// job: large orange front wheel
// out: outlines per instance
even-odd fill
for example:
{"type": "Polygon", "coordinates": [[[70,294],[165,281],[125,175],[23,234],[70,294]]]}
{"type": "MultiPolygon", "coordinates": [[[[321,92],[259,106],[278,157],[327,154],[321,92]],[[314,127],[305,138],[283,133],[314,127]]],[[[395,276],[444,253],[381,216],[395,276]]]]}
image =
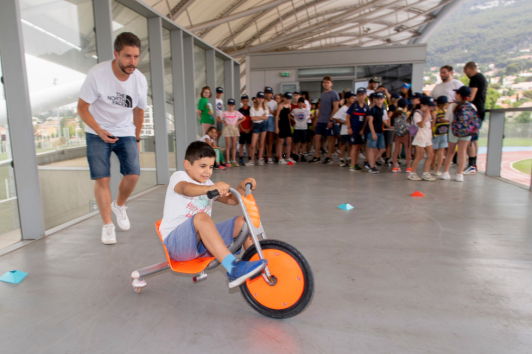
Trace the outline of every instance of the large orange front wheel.
{"type": "MultiPolygon", "coordinates": [[[[293,317],[305,309],[310,302],[314,291],[314,281],[312,271],[306,258],[294,247],[278,240],[262,240],[260,242],[264,257],[268,260],[268,267],[272,275],[274,285],[271,285],[261,276],[250,279],[240,286],[241,292],[248,303],[257,311],[266,316],[279,319],[293,317]]],[[[259,259],[255,246],[251,246],[241,258],[246,261],[259,259]]]]}

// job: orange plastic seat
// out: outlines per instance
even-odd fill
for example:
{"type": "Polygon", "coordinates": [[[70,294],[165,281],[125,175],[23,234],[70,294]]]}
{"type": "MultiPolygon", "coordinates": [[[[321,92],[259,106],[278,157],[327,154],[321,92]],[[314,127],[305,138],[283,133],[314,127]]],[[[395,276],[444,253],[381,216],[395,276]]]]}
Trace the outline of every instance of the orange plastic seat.
{"type": "Polygon", "coordinates": [[[156,222],[155,227],[163,245],[166,257],[171,269],[176,272],[190,274],[196,274],[202,272],[215,257],[198,258],[188,261],[183,262],[181,261],[175,261],[170,259],[167,249],[164,243],[161,235],[159,229],[162,219],[156,222]]]}

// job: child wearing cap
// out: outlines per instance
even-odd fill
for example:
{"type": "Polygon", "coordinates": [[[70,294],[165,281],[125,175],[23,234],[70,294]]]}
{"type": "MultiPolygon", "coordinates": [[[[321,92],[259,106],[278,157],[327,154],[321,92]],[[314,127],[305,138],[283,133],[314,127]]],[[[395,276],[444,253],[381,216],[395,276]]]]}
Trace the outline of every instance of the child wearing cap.
{"type": "Polygon", "coordinates": [[[346,121],[347,129],[349,136],[350,152],[351,162],[350,171],[355,172],[359,172],[363,170],[358,165],[359,153],[366,143],[365,132],[365,128],[367,120],[367,114],[370,109],[366,102],[366,88],[357,88],[356,101],[351,105],[346,113],[347,117],[346,121]]]}
{"type": "Polygon", "coordinates": [[[252,160],[251,159],[252,153],[251,148],[253,125],[250,115],[249,97],[245,94],[241,96],[241,108],[239,108],[239,112],[244,116],[245,120],[240,124],[239,128],[240,134],[239,143],[240,147],[239,154],[240,158],[239,163],[244,165],[243,154],[243,149],[245,144],[247,147],[248,159],[252,160]]]}
{"type": "Polygon", "coordinates": [[[445,150],[448,146],[448,142],[447,137],[449,129],[449,121],[445,118],[446,112],[446,108],[448,104],[448,100],[447,96],[439,96],[436,101],[437,107],[434,113],[435,118],[432,130],[433,134],[432,145],[433,143],[434,157],[431,163],[431,173],[435,176],[441,176],[442,174],[440,170],[443,163],[443,158],[445,150]]]}
{"type": "Polygon", "coordinates": [[[387,119],[387,114],[383,107],[384,103],[384,94],[381,92],[375,92],[373,95],[373,105],[368,114],[368,126],[370,131],[367,135],[367,139],[369,168],[369,172],[373,174],[380,173],[375,166],[378,156],[385,152],[386,148],[383,132],[383,126],[388,124],[384,123],[387,119]]]}
{"type": "Polygon", "coordinates": [[[339,167],[349,167],[350,162],[350,158],[344,159],[347,145],[348,146],[350,138],[348,131],[347,118],[347,112],[349,108],[355,101],[355,95],[352,91],[348,91],[343,93],[344,97],[344,105],[337,111],[333,117],[333,121],[337,124],[341,124],[340,131],[340,152],[339,167]]]}
{"type": "Polygon", "coordinates": [[[275,115],[277,110],[278,104],[275,100],[272,99],[273,93],[273,89],[270,87],[266,87],[264,92],[265,96],[265,100],[266,106],[268,110],[268,122],[266,130],[267,130],[266,143],[266,153],[268,158],[267,161],[268,164],[273,164],[272,153],[273,144],[275,139],[275,115]]]}
{"type": "MultiPolygon", "coordinates": [[[[216,117],[221,116],[221,115],[223,111],[223,103],[222,99],[223,93],[223,88],[221,87],[217,87],[216,90],[216,97],[215,101],[216,117]]],[[[216,125],[218,134],[218,138],[222,135],[223,129],[223,125],[224,124],[219,121],[218,120],[216,125]]],[[[219,144],[219,142],[217,139],[217,143],[219,144]]]]}
{"type": "Polygon", "coordinates": [[[244,165],[251,166],[255,165],[254,159],[254,155],[258,142],[259,146],[258,165],[264,165],[264,157],[265,142],[267,131],[268,108],[265,103],[265,96],[263,91],[259,91],[250,110],[250,116],[253,123],[253,127],[252,146],[250,155],[251,159],[244,165]]]}
{"type": "Polygon", "coordinates": [[[276,133],[278,136],[276,147],[276,152],[278,159],[278,164],[295,164],[296,162],[290,155],[291,150],[292,138],[292,134],[289,115],[292,110],[291,107],[292,94],[291,95],[289,92],[285,93],[283,101],[279,105],[276,114],[276,133]],[[286,139],[285,154],[288,161],[283,158],[283,154],[282,152],[285,139],[286,139]]]}
{"type": "MultiPolygon", "coordinates": [[[[305,97],[300,97],[298,101],[298,108],[294,109],[290,112],[290,117],[295,123],[294,128],[293,141],[295,145],[295,154],[299,155],[300,151],[300,147],[303,146],[303,150],[305,149],[305,145],[307,141],[307,131],[308,127],[307,122],[310,117],[310,112],[305,106],[305,97]]],[[[306,162],[304,154],[302,152],[301,157],[301,161],[306,162]]]]}
{"type": "Polygon", "coordinates": [[[222,112],[221,116],[217,117],[217,121],[224,123],[223,136],[225,137],[226,145],[226,153],[228,164],[227,162],[226,167],[238,167],[239,165],[236,161],[236,149],[237,137],[240,137],[238,126],[240,124],[246,119],[239,111],[235,111],[235,99],[229,99],[227,103],[228,109],[227,111],[222,112]]]}
{"type": "Polygon", "coordinates": [[[398,158],[403,148],[404,148],[407,166],[406,170],[407,174],[412,172],[411,163],[412,156],[411,151],[411,137],[408,129],[409,123],[408,124],[409,119],[407,111],[408,101],[402,97],[397,103],[397,109],[393,114],[391,118],[391,123],[393,124],[395,132],[394,137],[394,148],[392,156],[393,167],[392,170],[393,173],[398,173],[402,172],[398,163],[398,158]]]}
{"type": "Polygon", "coordinates": [[[412,143],[416,150],[415,153],[415,158],[412,164],[412,172],[408,177],[410,180],[417,181],[423,180],[428,181],[435,181],[435,178],[429,173],[430,163],[434,155],[432,144],[431,117],[431,112],[436,105],[432,97],[422,97],[420,100],[420,109],[413,112],[413,122],[419,127],[412,143]],[[427,157],[424,164],[424,171],[421,178],[416,173],[419,164],[423,158],[426,151],[427,157]]]}

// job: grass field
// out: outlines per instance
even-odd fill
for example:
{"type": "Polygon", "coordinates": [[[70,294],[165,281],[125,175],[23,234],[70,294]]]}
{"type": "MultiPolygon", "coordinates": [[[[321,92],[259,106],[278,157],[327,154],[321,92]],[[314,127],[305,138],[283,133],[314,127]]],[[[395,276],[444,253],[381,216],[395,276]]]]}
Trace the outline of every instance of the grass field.
{"type": "Polygon", "coordinates": [[[518,161],[512,164],[512,167],[517,170],[528,175],[530,175],[532,170],[532,159],[526,159],[524,160],[518,161]]]}
{"type": "MultiPolygon", "coordinates": [[[[528,138],[505,138],[503,141],[503,146],[507,146],[508,147],[512,146],[527,147],[532,146],[532,139],[528,138]]],[[[479,146],[484,147],[488,146],[487,145],[487,138],[479,138],[479,146]]]]}

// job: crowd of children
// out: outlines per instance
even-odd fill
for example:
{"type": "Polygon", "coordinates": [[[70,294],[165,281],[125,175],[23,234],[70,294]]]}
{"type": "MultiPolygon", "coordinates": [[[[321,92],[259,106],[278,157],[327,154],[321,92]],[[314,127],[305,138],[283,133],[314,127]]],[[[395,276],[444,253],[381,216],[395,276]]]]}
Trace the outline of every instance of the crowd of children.
{"type": "MultiPolygon", "coordinates": [[[[472,105],[467,101],[472,89],[464,86],[452,90],[456,101],[451,103],[445,94],[435,98],[418,93],[413,93],[409,84],[401,86],[401,93],[390,93],[384,86],[377,87],[377,80],[372,80],[367,88],[358,88],[356,92],[346,91],[339,94],[332,89],[333,83],[331,77],[327,76],[322,80],[324,90],[318,102],[311,101],[307,92],[290,92],[274,95],[272,87],[266,87],[250,100],[246,94],[241,96],[238,111],[234,99],[227,100],[227,111],[222,111],[218,102],[224,90],[217,88],[217,121],[221,126],[205,127],[206,133],[201,140],[216,149],[216,169],[269,164],[292,165],[303,162],[333,164],[332,156],[339,156],[339,166],[348,168],[352,172],[367,171],[373,174],[379,173],[383,165],[391,167],[390,171],[394,173],[402,172],[400,157],[404,157],[405,171],[411,181],[435,181],[437,177],[450,180],[449,169],[454,156],[458,152],[458,171],[464,171],[467,148],[472,136],[454,135],[451,126],[454,115],[463,111],[467,113],[472,105]],[[225,161],[221,149],[216,143],[220,130],[226,142],[225,161]],[[425,159],[421,176],[416,172],[424,157],[425,159]],[[320,153],[328,156],[321,162],[320,153]]],[[[458,173],[455,180],[463,182],[463,173],[458,173]]],[[[203,92],[211,92],[207,86],[203,92]]]]}

